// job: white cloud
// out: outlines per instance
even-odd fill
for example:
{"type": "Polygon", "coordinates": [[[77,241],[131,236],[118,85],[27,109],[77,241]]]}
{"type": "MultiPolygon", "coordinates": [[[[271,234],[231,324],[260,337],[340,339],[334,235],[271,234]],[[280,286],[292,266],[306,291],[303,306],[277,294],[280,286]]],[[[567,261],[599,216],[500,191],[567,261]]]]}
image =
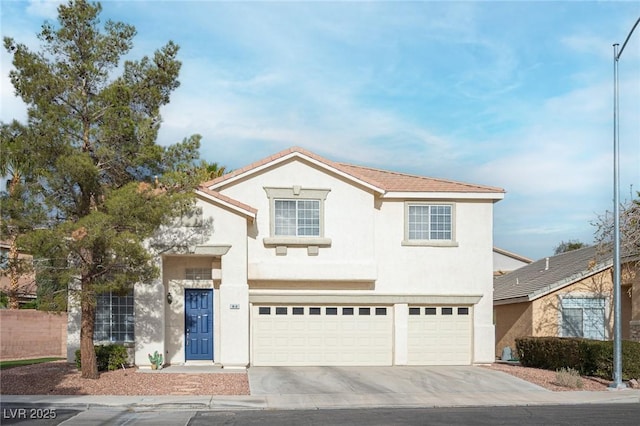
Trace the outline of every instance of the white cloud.
{"type": "Polygon", "coordinates": [[[27,13],[30,15],[47,19],[52,20],[56,20],[58,15],[57,10],[59,5],[67,2],[62,0],[29,0],[29,3],[26,9],[27,13]]]}

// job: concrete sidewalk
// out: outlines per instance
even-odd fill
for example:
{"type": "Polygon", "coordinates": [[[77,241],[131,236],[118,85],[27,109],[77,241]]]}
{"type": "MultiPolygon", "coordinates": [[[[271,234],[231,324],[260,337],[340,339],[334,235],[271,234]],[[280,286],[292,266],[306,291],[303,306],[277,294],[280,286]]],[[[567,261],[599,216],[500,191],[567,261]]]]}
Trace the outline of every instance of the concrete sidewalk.
{"type": "Polygon", "coordinates": [[[407,408],[446,407],[558,405],[617,403],[640,403],[640,390],[615,390],[594,392],[582,391],[553,392],[505,373],[476,367],[251,367],[248,371],[251,396],[67,396],[1,395],[2,404],[39,404],[52,407],[86,409],[102,407],[123,407],[140,410],[150,409],[193,410],[272,410],[376,408],[402,407],[407,408]]]}
{"type": "Polygon", "coordinates": [[[616,403],[640,403],[640,390],[621,390],[601,392],[572,391],[568,392],[524,392],[517,394],[506,392],[489,395],[455,392],[438,395],[400,393],[384,394],[302,394],[251,396],[52,396],[24,395],[16,396],[2,395],[2,404],[37,404],[50,407],[88,409],[102,407],[124,407],[132,409],[209,410],[226,410],[263,409],[272,410],[378,408],[400,407],[405,408],[499,406],[562,405],[616,403]]]}

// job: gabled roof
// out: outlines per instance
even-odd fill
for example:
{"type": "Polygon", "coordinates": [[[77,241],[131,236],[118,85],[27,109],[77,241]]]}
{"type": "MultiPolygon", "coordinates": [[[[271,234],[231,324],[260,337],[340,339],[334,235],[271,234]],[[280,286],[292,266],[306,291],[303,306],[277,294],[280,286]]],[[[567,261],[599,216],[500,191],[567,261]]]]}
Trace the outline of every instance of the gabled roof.
{"type": "Polygon", "coordinates": [[[364,180],[375,182],[386,191],[393,192],[458,192],[501,193],[505,191],[500,188],[471,184],[454,181],[414,175],[348,164],[342,163],[338,163],[339,167],[355,176],[359,176],[364,180]]]}
{"type": "Polygon", "coordinates": [[[494,304],[502,304],[526,302],[531,301],[609,268],[612,264],[611,258],[601,260],[597,255],[597,246],[592,246],[544,258],[515,270],[505,275],[494,278],[494,304]]]}
{"type": "Polygon", "coordinates": [[[251,219],[255,219],[257,214],[257,209],[232,198],[210,189],[202,185],[201,185],[196,189],[196,193],[213,202],[220,204],[237,212],[251,219]]]}
{"type": "Polygon", "coordinates": [[[212,180],[201,185],[215,190],[232,182],[284,161],[294,158],[302,158],[381,194],[388,192],[431,192],[503,194],[504,190],[500,188],[470,184],[447,180],[419,176],[336,162],[332,161],[299,147],[292,147],[212,180]]]}
{"type": "Polygon", "coordinates": [[[528,258],[500,248],[494,246],[493,248],[493,252],[500,254],[518,261],[529,264],[533,262],[533,260],[528,258]]]}

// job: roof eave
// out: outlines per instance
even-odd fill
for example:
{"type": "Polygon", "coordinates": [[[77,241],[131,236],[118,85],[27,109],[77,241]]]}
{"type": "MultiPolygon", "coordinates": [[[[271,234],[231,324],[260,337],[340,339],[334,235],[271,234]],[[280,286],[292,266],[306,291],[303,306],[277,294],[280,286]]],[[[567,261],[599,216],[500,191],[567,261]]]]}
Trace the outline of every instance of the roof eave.
{"type": "Polygon", "coordinates": [[[521,303],[528,302],[532,301],[526,296],[522,296],[524,297],[519,297],[502,299],[496,300],[494,298],[493,305],[496,306],[503,305],[521,303]]]}
{"type": "Polygon", "coordinates": [[[481,200],[491,200],[496,201],[504,199],[504,193],[486,192],[453,192],[409,191],[405,192],[401,191],[389,191],[384,193],[381,198],[396,199],[423,199],[426,197],[430,199],[438,199],[445,200],[458,199],[481,200]]]}
{"type": "Polygon", "coordinates": [[[298,151],[294,151],[246,171],[237,175],[216,183],[210,186],[209,189],[214,190],[228,185],[252,175],[260,172],[275,165],[285,162],[293,158],[300,158],[319,167],[329,171],[357,184],[367,188],[379,194],[385,194],[386,190],[343,171],[331,165],[298,151]]]}
{"type": "Polygon", "coordinates": [[[257,213],[254,211],[240,207],[220,198],[214,196],[206,192],[196,189],[196,194],[210,201],[223,206],[244,216],[253,221],[257,218],[257,213]]]}

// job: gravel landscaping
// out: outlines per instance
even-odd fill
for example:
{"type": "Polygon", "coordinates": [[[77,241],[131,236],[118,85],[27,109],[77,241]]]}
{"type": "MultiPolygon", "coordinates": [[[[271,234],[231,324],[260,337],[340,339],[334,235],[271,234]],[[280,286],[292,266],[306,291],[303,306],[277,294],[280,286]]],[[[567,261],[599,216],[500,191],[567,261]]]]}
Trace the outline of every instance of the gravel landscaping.
{"type": "Polygon", "coordinates": [[[180,374],[138,372],[136,367],[101,373],[99,379],[83,379],[75,366],[64,361],[52,362],[0,370],[0,394],[7,395],[249,395],[248,378],[246,372],[234,373],[180,374]]]}
{"type": "Polygon", "coordinates": [[[507,373],[519,378],[553,391],[574,391],[578,390],[589,391],[607,391],[610,381],[594,377],[582,377],[582,383],[583,385],[581,389],[559,386],[556,382],[556,372],[548,370],[524,367],[515,364],[497,363],[482,367],[507,373]]]}
{"type": "MultiPolygon", "coordinates": [[[[64,361],[46,363],[6,369],[0,371],[0,394],[5,395],[250,395],[248,377],[245,372],[235,373],[219,373],[197,374],[138,372],[136,368],[101,373],[98,380],[82,379],[74,364],[69,364],[64,361]]],[[[556,372],[529,368],[513,365],[497,363],[482,367],[504,372],[554,391],[579,390],[556,385],[556,372]]],[[[583,391],[606,391],[609,382],[602,379],[583,377],[583,391]]]]}

